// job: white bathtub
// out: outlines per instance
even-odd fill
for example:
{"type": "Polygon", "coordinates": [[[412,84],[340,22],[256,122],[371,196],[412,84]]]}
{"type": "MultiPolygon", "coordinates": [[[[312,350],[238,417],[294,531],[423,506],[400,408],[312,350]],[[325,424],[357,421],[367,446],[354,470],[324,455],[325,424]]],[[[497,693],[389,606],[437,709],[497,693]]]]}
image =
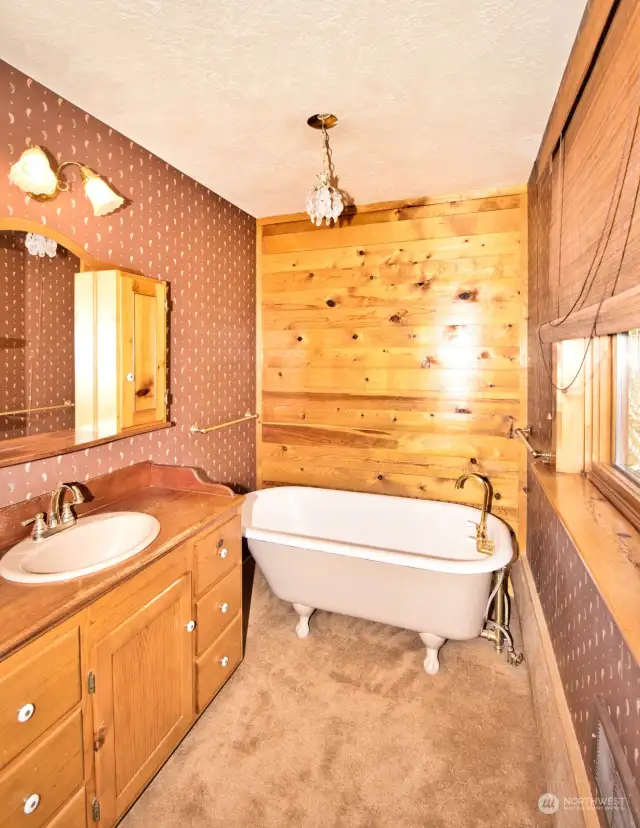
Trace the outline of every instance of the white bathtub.
{"type": "Polygon", "coordinates": [[[295,631],[301,639],[309,633],[308,619],[315,609],[350,615],[418,632],[427,649],[424,667],[430,675],[439,672],[438,651],[447,638],[462,640],[478,637],[482,629],[493,572],[509,564],[514,553],[508,526],[490,514],[487,521],[488,536],[494,543],[494,555],[487,556],[476,551],[475,529],[480,517],[479,509],[451,503],[304,487],[281,487],[249,493],[243,507],[243,525],[249,548],[275,596],[292,603],[300,618],[295,631]]]}

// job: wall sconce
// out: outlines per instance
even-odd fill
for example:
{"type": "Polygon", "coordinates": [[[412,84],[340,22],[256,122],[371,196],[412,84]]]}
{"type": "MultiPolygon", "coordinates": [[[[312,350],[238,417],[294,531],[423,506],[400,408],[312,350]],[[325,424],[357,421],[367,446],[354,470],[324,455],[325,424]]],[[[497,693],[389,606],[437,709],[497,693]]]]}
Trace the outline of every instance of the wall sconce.
{"type": "Polygon", "coordinates": [[[55,171],[48,156],[42,147],[34,146],[25,150],[18,161],[10,167],[9,181],[38,201],[45,201],[56,197],[58,191],[69,191],[68,183],[60,180],[60,174],[64,167],[71,165],[79,167],[85,193],[91,203],[95,216],[104,216],[114,211],[124,203],[124,198],[117,194],[104,179],[88,167],[75,161],[62,162],[55,171]]]}

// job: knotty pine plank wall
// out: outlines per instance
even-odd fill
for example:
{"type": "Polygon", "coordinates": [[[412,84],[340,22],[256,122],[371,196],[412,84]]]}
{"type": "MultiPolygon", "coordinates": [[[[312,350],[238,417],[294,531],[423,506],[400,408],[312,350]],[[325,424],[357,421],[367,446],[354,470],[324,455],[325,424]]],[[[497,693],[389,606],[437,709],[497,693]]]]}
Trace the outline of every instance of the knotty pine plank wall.
{"type": "Polygon", "coordinates": [[[526,392],[527,196],[524,188],[514,191],[457,199],[429,199],[365,207],[343,218],[338,227],[316,228],[302,215],[261,220],[258,229],[258,301],[260,305],[262,374],[259,395],[262,418],[258,474],[262,486],[305,485],[480,504],[483,490],[472,482],[462,491],[454,490],[454,480],[465,471],[490,476],[495,490],[494,510],[516,529],[524,516],[524,450],[519,441],[510,437],[512,426],[525,425],[526,392]]]}

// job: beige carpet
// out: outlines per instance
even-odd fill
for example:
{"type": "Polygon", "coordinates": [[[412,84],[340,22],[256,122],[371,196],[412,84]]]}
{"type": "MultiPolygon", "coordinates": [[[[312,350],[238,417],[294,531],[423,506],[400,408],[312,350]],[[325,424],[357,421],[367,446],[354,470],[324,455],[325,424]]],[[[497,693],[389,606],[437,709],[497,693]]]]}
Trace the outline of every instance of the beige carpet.
{"type": "Polygon", "coordinates": [[[274,598],[257,570],[250,612],[245,660],[121,824],[125,828],[277,828],[432,828],[550,826],[552,818],[538,814],[537,799],[544,790],[539,746],[525,666],[509,668],[485,640],[446,644],[441,651],[441,672],[433,678],[422,672],[423,648],[417,634],[338,615],[317,612],[311,619],[311,636],[300,642],[293,632],[297,617],[290,606],[274,598]]]}

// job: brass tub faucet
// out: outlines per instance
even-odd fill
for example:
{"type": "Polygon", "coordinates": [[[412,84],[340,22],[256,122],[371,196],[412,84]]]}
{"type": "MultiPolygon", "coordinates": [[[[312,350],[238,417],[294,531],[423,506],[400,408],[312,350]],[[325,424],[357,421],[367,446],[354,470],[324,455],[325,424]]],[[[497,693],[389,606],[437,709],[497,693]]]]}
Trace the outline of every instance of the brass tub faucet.
{"type": "Polygon", "coordinates": [[[486,521],[487,515],[490,512],[493,494],[493,489],[490,481],[485,477],[475,473],[462,474],[456,481],[455,486],[456,489],[462,490],[467,480],[474,479],[480,482],[484,487],[484,498],[480,522],[477,526],[476,533],[476,545],[478,552],[488,555],[494,554],[494,543],[488,538],[486,521]]]}

